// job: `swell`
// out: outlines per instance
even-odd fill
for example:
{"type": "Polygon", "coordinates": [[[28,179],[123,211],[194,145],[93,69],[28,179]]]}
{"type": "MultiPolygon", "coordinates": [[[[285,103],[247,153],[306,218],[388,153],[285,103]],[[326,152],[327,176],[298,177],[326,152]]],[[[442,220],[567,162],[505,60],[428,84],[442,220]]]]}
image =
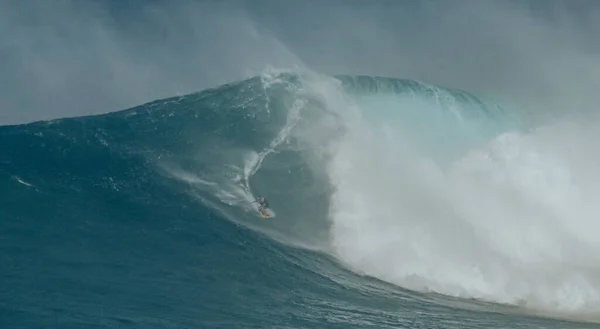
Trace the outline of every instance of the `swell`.
{"type": "MultiPolygon", "coordinates": [[[[504,134],[520,127],[514,118],[497,106],[486,104],[472,95],[406,80],[371,77],[339,77],[305,76],[284,73],[266,75],[185,96],[156,101],[123,111],[99,116],[66,119],[0,128],[0,172],[8,197],[3,211],[6,218],[35,218],[38,226],[46,218],[70,220],[59,225],[65,229],[69,226],[85,227],[85,221],[126,230],[138,226],[134,221],[151,217],[150,227],[186,227],[185,223],[169,224],[164,218],[182,216],[183,221],[211,222],[220,217],[260,234],[253,236],[266,251],[277,249],[258,237],[267,237],[289,245],[321,251],[332,256],[350,269],[408,288],[468,298],[479,298],[494,302],[520,303],[534,307],[542,305],[552,310],[557,298],[551,288],[545,296],[532,288],[531,295],[516,293],[507,296],[500,291],[507,286],[490,286],[488,281],[507,275],[512,282],[524,278],[518,274],[502,272],[498,267],[511,261],[512,251],[500,250],[504,258],[499,263],[486,263],[485,257],[496,257],[495,251],[466,260],[477,249],[486,250],[479,241],[465,239],[464,232],[478,232],[482,212],[448,216],[422,211],[437,208],[446,214],[469,201],[441,198],[437,191],[449,191],[455,186],[440,178],[447,173],[456,174],[456,165],[504,134]],[[252,202],[256,195],[266,195],[277,216],[268,222],[260,219],[252,202]],[[478,267],[477,261],[489,267],[480,272],[461,269],[478,267]],[[443,272],[455,274],[451,280],[435,276],[443,272]],[[482,285],[474,287],[468,283],[476,277],[482,285]],[[194,218],[197,211],[203,218],[194,218]]],[[[235,240],[247,238],[221,232],[215,236],[225,244],[236,244],[235,240]]],[[[323,276],[336,277],[338,269],[319,270],[318,266],[313,270],[323,276]]],[[[264,256],[275,262],[275,253],[264,256]]]]}
{"type": "MultiPolygon", "coordinates": [[[[102,198],[115,199],[119,195],[126,195],[134,199],[151,200],[150,191],[165,189],[182,191],[230,220],[278,238],[282,242],[330,252],[330,197],[335,188],[330,182],[326,166],[331,159],[331,149],[352,127],[352,116],[360,106],[355,97],[374,97],[382,99],[387,95],[407,95],[412,98],[428,99],[442,90],[407,80],[372,77],[347,77],[329,78],[282,73],[270,74],[184,96],[160,100],[122,111],[103,115],[47,121],[24,125],[1,127],[0,132],[3,152],[0,156],[1,172],[7,177],[19,178],[53,198],[70,191],[92,192],[88,199],[102,198]],[[256,194],[267,195],[277,214],[277,219],[265,225],[256,221],[255,207],[252,203],[256,194]]],[[[433,97],[439,106],[427,108],[430,112],[419,113],[423,124],[432,124],[437,116],[439,125],[459,125],[465,122],[454,103],[481,105],[480,101],[468,94],[443,90],[453,97],[449,103],[439,97],[433,97]]],[[[389,119],[376,103],[367,109],[372,120],[389,119]]],[[[396,124],[412,118],[404,112],[396,111],[396,124]]],[[[488,119],[492,112],[484,112],[488,119]]]]}

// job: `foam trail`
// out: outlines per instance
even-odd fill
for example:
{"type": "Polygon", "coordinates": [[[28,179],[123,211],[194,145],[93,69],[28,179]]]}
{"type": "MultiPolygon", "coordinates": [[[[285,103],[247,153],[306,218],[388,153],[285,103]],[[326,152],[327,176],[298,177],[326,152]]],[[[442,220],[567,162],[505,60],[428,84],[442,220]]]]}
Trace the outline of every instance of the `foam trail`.
{"type": "MultiPolygon", "coordinates": [[[[244,183],[245,189],[249,195],[249,198],[252,194],[250,188],[249,178],[257,172],[266,156],[275,151],[288,137],[298,121],[300,117],[300,110],[306,105],[304,101],[300,99],[297,99],[289,110],[287,116],[286,122],[275,138],[270,143],[268,147],[258,153],[252,152],[247,156],[244,167],[244,183]]],[[[265,89],[271,84],[277,82],[272,80],[268,75],[263,78],[263,85],[265,89]]],[[[270,113],[269,100],[267,97],[267,104],[266,111],[270,113]]],[[[251,201],[256,200],[252,196],[251,201]]]]}
{"type": "Polygon", "coordinates": [[[26,182],[20,178],[16,176],[13,176],[14,179],[21,184],[29,187],[35,187],[31,184],[26,182]]]}

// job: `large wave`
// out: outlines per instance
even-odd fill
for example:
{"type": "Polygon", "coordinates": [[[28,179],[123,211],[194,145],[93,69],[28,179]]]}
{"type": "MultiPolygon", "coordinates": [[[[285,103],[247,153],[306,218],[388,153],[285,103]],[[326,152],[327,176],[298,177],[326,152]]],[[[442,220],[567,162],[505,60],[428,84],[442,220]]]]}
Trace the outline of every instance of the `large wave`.
{"type": "Polygon", "coordinates": [[[600,151],[594,144],[593,124],[559,122],[552,126],[524,129],[515,112],[484,102],[469,94],[413,81],[376,77],[329,76],[277,72],[185,96],[152,102],[129,110],[95,117],[77,118],[2,128],[2,135],[20,141],[4,151],[1,171],[36,187],[36,175],[45,174],[31,168],[36,161],[46,161],[46,177],[57,171],[72,174],[72,187],[88,184],[91,177],[117,191],[129,190],[139,198],[145,197],[136,192],[137,183],[152,181],[157,186],[185,192],[231,220],[286,244],[327,252],[351,269],[409,289],[518,305],[549,312],[590,313],[600,310],[600,239],[595,218],[600,210],[595,198],[599,177],[594,167],[600,151]],[[258,216],[253,201],[257,195],[266,195],[277,217],[267,221],[258,216]],[[115,155],[131,164],[126,172],[112,171],[110,164],[115,155]],[[49,146],[42,142],[52,135],[59,141],[49,146]],[[27,157],[20,153],[23,148],[29,148],[27,157]],[[62,157],[67,151],[72,155],[68,160],[62,157]]]}
{"type": "MultiPolygon", "coordinates": [[[[261,131],[273,130],[271,139],[253,151],[239,152],[245,156],[237,161],[237,175],[228,189],[219,184],[220,194],[230,196],[250,211],[254,192],[268,196],[279,217],[268,223],[251,222],[251,226],[280,239],[331,253],[351,269],[412,289],[518,305],[550,312],[594,312],[600,307],[598,237],[594,216],[600,212],[594,199],[597,177],[592,160],[600,153],[585,142],[593,139],[593,127],[562,123],[546,127],[524,129],[517,112],[486,103],[467,93],[400,79],[365,77],[273,74],[246,82],[238,86],[262,86],[263,106],[260,113],[269,117],[269,124],[260,126],[261,131]]],[[[229,216],[235,220],[242,218],[236,213],[229,216]]]]}

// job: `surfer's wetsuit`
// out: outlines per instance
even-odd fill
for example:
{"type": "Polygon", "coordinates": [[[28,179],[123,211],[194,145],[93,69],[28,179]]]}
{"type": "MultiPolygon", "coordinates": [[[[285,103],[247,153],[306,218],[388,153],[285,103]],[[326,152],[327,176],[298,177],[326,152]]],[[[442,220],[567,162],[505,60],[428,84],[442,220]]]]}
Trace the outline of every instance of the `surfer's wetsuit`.
{"type": "Polygon", "coordinates": [[[259,205],[259,209],[264,209],[268,207],[268,203],[266,199],[267,198],[262,197],[258,197],[256,201],[259,205]]]}

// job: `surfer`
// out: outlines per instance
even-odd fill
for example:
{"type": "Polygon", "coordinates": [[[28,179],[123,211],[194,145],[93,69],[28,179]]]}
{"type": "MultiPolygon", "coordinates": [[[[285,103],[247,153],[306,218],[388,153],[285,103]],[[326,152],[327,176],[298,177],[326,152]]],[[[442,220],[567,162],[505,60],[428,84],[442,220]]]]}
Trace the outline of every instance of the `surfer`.
{"type": "Polygon", "coordinates": [[[259,205],[259,211],[261,211],[265,210],[268,206],[268,202],[265,197],[259,196],[255,202],[257,202],[259,205]]]}
{"type": "Polygon", "coordinates": [[[268,206],[268,202],[265,197],[261,197],[259,196],[254,202],[258,203],[259,207],[258,208],[259,213],[265,218],[269,218],[273,215],[268,211],[267,210],[268,206]]]}

